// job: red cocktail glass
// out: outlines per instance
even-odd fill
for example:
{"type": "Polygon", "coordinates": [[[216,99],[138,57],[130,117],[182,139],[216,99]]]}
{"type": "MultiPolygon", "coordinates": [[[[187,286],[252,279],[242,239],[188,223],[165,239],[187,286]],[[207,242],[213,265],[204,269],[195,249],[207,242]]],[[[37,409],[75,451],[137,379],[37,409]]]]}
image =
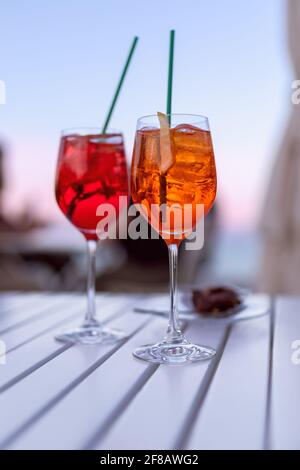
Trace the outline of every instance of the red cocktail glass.
{"type": "Polygon", "coordinates": [[[105,216],[109,226],[116,224],[121,209],[128,197],[128,179],[123,137],[121,132],[116,131],[103,134],[99,129],[89,128],[85,129],[72,129],[62,132],[57,166],[55,190],[57,202],[61,210],[69,220],[86,238],[88,250],[87,311],[84,322],[81,326],[61,334],[56,339],[66,342],[92,344],[116,341],[125,336],[122,332],[106,328],[96,319],[95,296],[95,267],[97,243],[99,234],[97,227],[104,216],[101,206],[109,204],[112,208],[110,220],[105,213],[105,216]]]}

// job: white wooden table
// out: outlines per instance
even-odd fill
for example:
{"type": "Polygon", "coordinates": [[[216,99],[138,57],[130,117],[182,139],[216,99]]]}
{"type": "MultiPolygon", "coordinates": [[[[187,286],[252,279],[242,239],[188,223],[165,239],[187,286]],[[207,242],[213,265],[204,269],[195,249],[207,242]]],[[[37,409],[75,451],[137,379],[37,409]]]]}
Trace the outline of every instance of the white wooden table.
{"type": "Polygon", "coordinates": [[[220,321],[191,321],[186,326],[186,333],[190,339],[217,347],[217,356],[211,361],[182,367],[159,366],[140,362],[132,357],[131,352],[136,346],[160,339],[166,325],[165,319],[133,313],[134,306],[165,305],[167,296],[147,298],[139,296],[99,295],[97,299],[98,309],[104,320],[112,326],[123,329],[129,334],[127,340],[112,345],[85,347],[64,345],[54,341],[53,336],[62,328],[78,324],[85,307],[85,298],[80,295],[2,294],[0,298],[0,339],[6,347],[6,365],[0,356],[0,448],[5,449],[282,449],[300,449],[300,366],[292,362],[292,343],[300,338],[300,298],[275,298],[267,315],[256,319],[240,321],[230,325],[220,321]]]}

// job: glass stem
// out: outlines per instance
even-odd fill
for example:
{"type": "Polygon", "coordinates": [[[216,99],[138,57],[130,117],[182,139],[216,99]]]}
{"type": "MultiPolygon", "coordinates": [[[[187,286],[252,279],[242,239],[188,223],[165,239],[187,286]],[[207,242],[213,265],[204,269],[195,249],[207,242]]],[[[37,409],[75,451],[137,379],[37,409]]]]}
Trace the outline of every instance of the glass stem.
{"type": "Polygon", "coordinates": [[[169,322],[166,336],[164,341],[168,343],[174,343],[181,342],[183,337],[178,324],[178,319],[177,296],[177,276],[178,254],[178,246],[175,244],[168,245],[169,259],[170,283],[170,311],[169,322]]]}
{"type": "Polygon", "coordinates": [[[88,259],[88,263],[87,284],[87,311],[84,324],[85,326],[89,326],[98,323],[95,317],[96,313],[95,298],[95,286],[96,264],[96,259],[97,241],[93,240],[87,240],[88,259]]]}

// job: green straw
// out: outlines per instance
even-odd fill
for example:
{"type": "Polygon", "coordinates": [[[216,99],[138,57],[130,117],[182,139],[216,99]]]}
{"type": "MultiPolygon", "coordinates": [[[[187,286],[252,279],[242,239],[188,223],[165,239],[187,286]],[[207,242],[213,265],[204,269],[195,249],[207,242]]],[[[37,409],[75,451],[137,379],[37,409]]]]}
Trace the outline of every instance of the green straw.
{"type": "MultiPolygon", "coordinates": [[[[171,118],[172,96],[172,92],[173,70],[174,44],[175,36],[175,31],[171,29],[170,34],[169,57],[168,81],[167,102],[167,113],[168,117],[169,125],[171,125],[171,118]]],[[[167,185],[166,174],[160,174],[160,204],[166,204],[167,198],[167,185]]],[[[163,217],[163,213],[161,211],[159,216],[163,217]]]]}
{"type": "Polygon", "coordinates": [[[168,81],[167,104],[167,114],[169,118],[169,124],[171,120],[170,115],[172,111],[172,92],[173,72],[174,52],[175,31],[171,29],[170,34],[169,57],[168,81]]]}
{"type": "Polygon", "coordinates": [[[105,134],[111,118],[117,100],[123,83],[129,66],[131,60],[138,41],[138,37],[136,36],[135,36],[132,43],[126,62],[124,67],[116,90],[107,115],[105,121],[104,125],[102,129],[102,133],[105,134]]]}

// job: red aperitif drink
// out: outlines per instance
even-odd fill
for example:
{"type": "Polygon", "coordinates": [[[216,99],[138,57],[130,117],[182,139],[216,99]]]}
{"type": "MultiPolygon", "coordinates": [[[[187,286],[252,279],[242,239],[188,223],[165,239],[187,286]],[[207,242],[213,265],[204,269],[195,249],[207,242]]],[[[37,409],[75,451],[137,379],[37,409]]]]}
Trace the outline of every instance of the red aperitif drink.
{"type": "Polygon", "coordinates": [[[109,234],[109,227],[113,227],[117,222],[120,211],[128,202],[128,185],[127,168],[122,134],[117,132],[104,134],[98,129],[77,129],[64,132],[61,141],[57,166],[55,192],[59,207],[72,224],[83,234],[87,241],[88,261],[87,292],[88,303],[84,323],[80,326],[64,332],[56,336],[57,340],[69,343],[92,344],[99,344],[117,341],[124,337],[124,333],[103,326],[96,316],[95,291],[96,263],[96,255],[98,235],[109,234]],[[106,224],[103,228],[99,229],[99,225],[101,221],[106,224]],[[97,234],[97,228],[102,231],[97,234]]]}
{"type": "Polygon", "coordinates": [[[117,217],[119,213],[119,206],[120,196],[128,196],[128,183],[126,162],[122,135],[118,133],[100,134],[88,133],[84,135],[70,133],[62,137],[60,147],[56,178],[56,198],[60,208],[73,225],[77,227],[88,240],[97,240],[96,226],[101,219],[96,213],[99,206],[108,203],[114,206],[117,217]]]}

